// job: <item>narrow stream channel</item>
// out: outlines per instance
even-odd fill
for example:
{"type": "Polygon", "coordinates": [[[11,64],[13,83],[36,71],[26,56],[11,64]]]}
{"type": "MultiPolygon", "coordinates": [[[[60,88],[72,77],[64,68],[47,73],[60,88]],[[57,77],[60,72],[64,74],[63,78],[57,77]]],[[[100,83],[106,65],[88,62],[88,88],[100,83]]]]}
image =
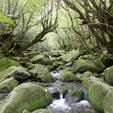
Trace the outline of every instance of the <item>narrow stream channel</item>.
{"type": "MultiPolygon", "coordinates": [[[[47,108],[47,109],[51,109],[53,112],[54,113],[100,113],[96,111],[95,110],[90,104],[87,100],[86,97],[87,99],[87,94],[80,84],[72,82],[63,82],[57,79],[62,76],[63,72],[63,70],[58,70],[60,71],[53,71],[51,72],[52,76],[57,78],[56,82],[50,83],[40,83],[41,86],[46,87],[51,94],[52,94],[53,98],[53,100],[52,104],[50,104],[47,108]],[[76,90],[74,89],[83,89],[84,93],[85,94],[83,99],[81,100],[77,99],[79,98],[73,97],[71,95],[72,90],[76,90]],[[63,88],[67,89],[67,93],[64,96],[63,91],[64,90],[62,90],[63,88]],[[54,94],[56,95],[53,96],[53,94],[54,94]]],[[[8,95],[6,94],[1,94],[0,97],[0,103],[2,103],[2,99],[3,99],[8,95]]]]}
{"type": "MultiPolygon", "coordinates": [[[[96,113],[96,112],[92,107],[90,103],[84,98],[83,100],[78,101],[77,98],[73,98],[70,96],[70,92],[74,89],[78,88],[82,88],[83,87],[78,84],[71,82],[64,82],[57,80],[57,81],[53,83],[49,83],[50,87],[48,88],[54,89],[52,90],[57,89],[59,92],[59,96],[60,94],[59,98],[55,99],[57,98],[53,98],[53,100],[52,104],[47,107],[49,109],[53,110],[54,112],[55,113],[96,113]],[[61,90],[62,87],[68,88],[68,91],[65,97],[63,96],[63,92],[61,90]],[[63,87],[62,85],[63,83],[63,87]]],[[[50,73],[53,75],[53,76],[58,78],[62,76],[63,72],[64,71],[60,70],[58,71],[54,71],[50,73]]]]}

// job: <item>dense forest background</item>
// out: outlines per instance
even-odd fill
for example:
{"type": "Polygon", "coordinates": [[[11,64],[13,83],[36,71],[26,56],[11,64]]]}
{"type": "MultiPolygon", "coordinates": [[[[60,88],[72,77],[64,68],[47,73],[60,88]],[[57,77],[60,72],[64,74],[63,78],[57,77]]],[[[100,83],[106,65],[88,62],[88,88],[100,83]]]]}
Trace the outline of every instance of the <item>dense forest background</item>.
{"type": "Polygon", "coordinates": [[[112,53],[113,51],[113,32],[112,34],[113,26],[113,1],[111,0],[75,0],[77,1],[71,0],[51,0],[48,1],[44,0],[23,0],[25,1],[17,0],[5,0],[0,2],[0,52],[8,56],[13,55],[18,55],[29,48],[36,44],[40,45],[39,48],[43,48],[50,50],[50,48],[55,49],[63,49],[67,50],[81,48],[85,49],[89,52],[98,54],[98,55],[104,52],[105,53],[112,53]]]}

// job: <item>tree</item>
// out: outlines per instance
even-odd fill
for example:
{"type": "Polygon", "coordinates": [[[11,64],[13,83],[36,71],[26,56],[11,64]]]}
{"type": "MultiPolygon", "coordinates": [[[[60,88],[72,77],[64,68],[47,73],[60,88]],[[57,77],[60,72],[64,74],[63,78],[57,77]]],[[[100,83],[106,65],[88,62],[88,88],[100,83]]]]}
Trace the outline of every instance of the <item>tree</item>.
{"type": "Polygon", "coordinates": [[[95,40],[97,45],[98,45],[98,47],[104,46],[103,47],[107,48],[107,50],[111,53],[113,53],[113,32],[112,34],[113,28],[113,1],[111,0],[76,0],[78,1],[70,0],[63,0],[63,1],[66,5],[77,13],[79,14],[79,19],[80,19],[82,23],[80,24],[88,26],[89,31],[90,29],[91,36],[91,40],[95,40]]]}
{"type": "Polygon", "coordinates": [[[17,55],[24,51],[28,48],[41,41],[42,39],[47,33],[52,32],[56,29],[58,25],[57,20],[58,16],[58,12],[59,2],[56,0],[23,0],[3,0],[5,1],[0,0],[1,8],[0,6],[0,11],[2,12],[0,15],[0,26],[1,24],[0,31],[0,42],[2,49],[0,50],[4,53],[8,55],[15,54],[17,55]],[[37,31],[41,31],[40,32],[29,40],[29,39],[26,34],[30,31],[28,30],[32,30],[35,26],[37,28],[37,31]],[[42,30],[38,30],[38,29],[40,29],[42,30]],[[2,48],[4,47],[5,49],[2,48]],[[4,19],[5,17],[5,21],[4,19]]]}

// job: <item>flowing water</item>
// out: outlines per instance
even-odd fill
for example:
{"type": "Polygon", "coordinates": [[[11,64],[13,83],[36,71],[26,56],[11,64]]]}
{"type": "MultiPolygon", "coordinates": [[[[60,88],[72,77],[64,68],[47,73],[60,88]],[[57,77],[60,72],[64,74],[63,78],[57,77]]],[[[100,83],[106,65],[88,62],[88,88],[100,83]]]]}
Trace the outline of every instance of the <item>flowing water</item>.
{"type": "MultiPolygon", "coordinates": [[[[78,98],[74,97],[73,99],[70,95],[72,91],[72,90],[80,88],[82,88],[81,84],[76,83],[72,82],[64,82],[57,80],[56,82],[50,83],[40,83],[40,85],[49,89],[50,93],[53,92],[53,94],[56,90],[59,94],[60,95],[56,98],[53,97],[53,101],[52,104],[50,104],[47,108],[52,110],[53,112],[54,113],[97,113],[92,107],[88,101],[86,100],[87,98],[87,91],[83,89],[84,93],[84,100],[82,100],[78,101],[78,98]],[[68,91],[66,95],[64,96],[62,91],[61,89],[63,88],[67,88],[68,91]]],[[[62,76],[63,72],[63,70],[58,70],[60,71],[53,71],[51,72],[52,76],[58,78],[62,76]]],[[[2,103],[2,99],[3,99],[8,95],[6,94],[1,94],[0,97],[0,103],[2,103]]]]}
{"type": "Polygon", "coordinates": [[[62,111],[66,110],[70,110],[71,109],[69,105],[66,103],[66,99],[64,97],[63,99],[63,94],[61,92],[60,97],[61,98],[53,100],[53,103],[49,106],[47,107],[51,109],[64,110],[62,111]]]}
{"type": "MultiPolygon", "coordinates": [[[[59,98],[55,99],[57,98],[53,98],[53,100],[52,104],[51,104],[46,108],[53,110],[54,112],[55,113],[96,113],[96,112],[92,107],[90,103],[86,100],[86,96],[87,94],[84,90],[83,88],[83,90],[85,94],[85,98],[84,98],[85,100],[78,101],[75,97],[75,99],[70,97],[70,93],[68,92],[72,92],[70,91],[77,88],[81,88],[83,86],[78,85],[80,84],[66,82],[62,82],[58,80],[56,82],[49,84],[51,88],[56,89],[54,88],[58,89],[60,95],[59,98]],[[68,90],[67,96],[63,97],[63,94],[61,90],[62,85],[69,89],[68,90]]],[[[61,75],[62,77],[63,71],[61,70],[59,71],[52,71],[51,74],[55,77],[59,78],[61,75]]]]}

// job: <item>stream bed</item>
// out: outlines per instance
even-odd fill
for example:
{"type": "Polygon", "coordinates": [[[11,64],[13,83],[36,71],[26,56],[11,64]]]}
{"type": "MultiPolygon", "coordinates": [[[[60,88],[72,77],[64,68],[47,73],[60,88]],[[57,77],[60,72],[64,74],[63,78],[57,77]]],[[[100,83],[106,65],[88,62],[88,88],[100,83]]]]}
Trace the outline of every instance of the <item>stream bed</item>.
{"type": "MultiPolygon", "coordinates": [[[[42,86],[47,88],[52,95],[53,96],[53,100],[52,104],[50,104],[47,108],[52,110],[53,112],[54,113],[98,113],[91,105],[88,101],[86,97],[87,97],[87,93],[85,91],[82,87],[81,84],[72,82],[64,82],[57,80],[56,82],[50,83],[43,83],[39,84],[42,85],[42,86]],[[84,97],[81,101],[79,98],[73,97],[71,95],[72,90],[74,90],[75,89],[83,89],[84,93],[84,97]],[[63,91],[63,90],[61,89],[67,89],[67,93],[64,96],[63,91]]],[[[53,71],[51,72],[52,76],[57,78],[57,79],[62,76],[63,72],[63,70],[58,70],[60,71],[53,71]]]]}
{"type": "MultiPolygon", "coordinates": [[[[83,88],[80,83],[72,82],[63,82],[59,80],[58,78],[62,76],[63,72],[63,70],[58,70],[60,71],[53,71],[51,72],[52,76],[57,78],[57,80],[55,82],[47,83],[43,83],[39,82],[40,85],[48,89],[49,93],[51,93],[53,98],[53,102],[48,107],[47,105],[47,109],[51,109],[53,112],[54,113],[100,113],[96,111],[91,105],[88,101],[87,98],[87,91],[84,89],[83,88]],[[84,93],[84,97],[81,99],[77,97],[72,97],[71,95],[73,90],[77,90],[75,89],[82,89],[84,93]]],[[[9,94],[0,94],[0,103],[2,103],[2,100],[9,94]]]]}

